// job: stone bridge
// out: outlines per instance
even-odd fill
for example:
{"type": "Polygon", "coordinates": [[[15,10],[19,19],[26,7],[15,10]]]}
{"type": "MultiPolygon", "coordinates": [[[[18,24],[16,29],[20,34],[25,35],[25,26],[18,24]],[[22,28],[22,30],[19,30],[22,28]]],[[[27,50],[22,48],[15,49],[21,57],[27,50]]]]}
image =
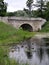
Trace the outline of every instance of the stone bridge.
{"type": "Polygon", "coordinates": [[[32,18],[20,17],[0,17],[0,20],[15,27],[17,29],[21,28],[25,30],[32,31],[36,31],[41,30],[42,26],[46,21],[45,19],[39,18],[32,18]]]}

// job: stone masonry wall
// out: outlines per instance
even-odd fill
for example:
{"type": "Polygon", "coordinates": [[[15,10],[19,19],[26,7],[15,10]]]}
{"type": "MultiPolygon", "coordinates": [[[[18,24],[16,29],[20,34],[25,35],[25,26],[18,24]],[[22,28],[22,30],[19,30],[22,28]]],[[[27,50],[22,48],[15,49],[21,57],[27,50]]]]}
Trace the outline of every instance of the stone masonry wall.
{"type": "Polygon", "coordinates": [[[42,25],[47,21],[45,19],[39,18],[30,18],[18,17],[0,17],[0,22],[2,22],[13,25],[15,28],[19,29],[20,26],[24,24],[29,24],[31,27],[32,25],[33,31],[38,31],[39,28],[41,31],[42,25]]]}

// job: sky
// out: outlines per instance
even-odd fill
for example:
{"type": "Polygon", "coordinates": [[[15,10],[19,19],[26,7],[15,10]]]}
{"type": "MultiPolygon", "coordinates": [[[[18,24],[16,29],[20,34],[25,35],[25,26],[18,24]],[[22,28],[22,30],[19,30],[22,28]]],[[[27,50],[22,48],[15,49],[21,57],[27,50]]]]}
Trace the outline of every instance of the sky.
{"type": "Polygon", "coordinates": [[[19,10],[23,10],[23,8],[26,8],[26,1],[28,0],[4,0],[4,2],[8,3],[7,10],[9,12],[13,12],[19,10]]]}
{"type": "Polygon", "coordinates": [[[23,10],[23,8],[26,8],[26,1],[28,0],[4,0],[4,2],[8,3],[7,10],[8,11],[12,12],[15,11],[19,10],[23,10]]]}

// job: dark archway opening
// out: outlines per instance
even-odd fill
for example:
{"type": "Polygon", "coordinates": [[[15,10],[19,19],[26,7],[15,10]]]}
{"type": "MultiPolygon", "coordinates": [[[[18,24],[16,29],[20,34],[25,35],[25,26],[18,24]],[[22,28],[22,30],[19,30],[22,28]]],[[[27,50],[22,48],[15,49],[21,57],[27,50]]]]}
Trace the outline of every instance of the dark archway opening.
{"type": "Polygon", "coordinates": [[[31,25],[27,24],[22,24],[21,27],[23,30],[30,31],[30,32],[34,30],[33,29],[31,25]]]}

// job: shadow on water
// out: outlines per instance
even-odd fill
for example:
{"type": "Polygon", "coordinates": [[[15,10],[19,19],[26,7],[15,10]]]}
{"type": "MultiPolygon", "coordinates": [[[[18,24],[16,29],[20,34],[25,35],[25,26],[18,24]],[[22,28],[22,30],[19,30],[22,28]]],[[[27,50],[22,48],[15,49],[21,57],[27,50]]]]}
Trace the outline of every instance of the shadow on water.
{"type": "Polygon", "coordinates": [[[46,48],[47,46],[46,51],[49,58],[49,38],[44,38],[45,42],[45,43],[46,48]]]}
{"type": "Polygon", "coordinates": [[[31,38],[27,39],[27,45],[26,54],[28,59],[31,59],[32,57],[32,55],[31,46],[32,48],[30,39],[31,38]]]}
{"type": "Polygon", "coordinates": [[[22,43],[22,44],[15,46],[15,49],[13,46],[11,50],[10,48],[9,57],[12,58],[13,58],[20,63],[29,63],[29,65],[49,65],[49,38],[45,38],[41,39],[42,38],[38,39],[40,38],[35,39],[37,38],[29,38],[23,42],[22,43]]]}
{"type": "Polygon", "coordinates": [[[49,49],[46,49],[46,51],[49,58],[49,49]]]}
{"type": "Polygon", "coordinates": [[[32,57],[32,52],[31,51],[27,51],[26,54],[28,59],[31,59],[32,57]]]}
{"type": "Polygon", "coordinates": [[[39,56],[40,62],[41,62],[43,58],[43,54],[44,52],[42,48],[39,48],[37,54],[38,58],[39,56]]]}

